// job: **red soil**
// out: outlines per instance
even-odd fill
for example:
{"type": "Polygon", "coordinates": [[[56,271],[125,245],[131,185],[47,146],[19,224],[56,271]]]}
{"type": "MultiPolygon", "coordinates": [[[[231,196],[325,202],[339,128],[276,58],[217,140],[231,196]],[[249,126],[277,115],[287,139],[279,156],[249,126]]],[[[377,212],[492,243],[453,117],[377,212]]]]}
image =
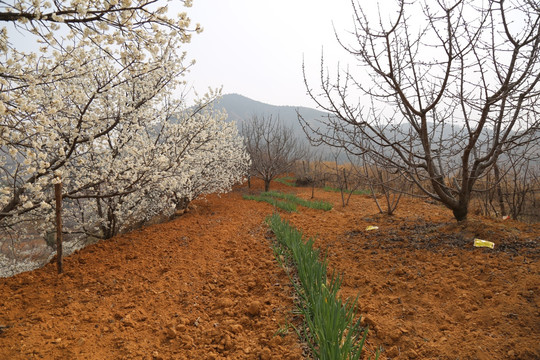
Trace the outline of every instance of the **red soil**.
{"type": "MultiPolygon", "coordinates": [[[[0,359],[303,359],[303,345],[285,324],[295,321],[292,289],[285,274],[274,259],[263,219],[273,211],[270,205],[241,199],[244,187],[229,194],[196,201],[189,212],[168,223],[151,226],[88,247],[65,259],[63,275],[56,275],[54,263],[35,271],[0,280],[0,359]]],[[[339,194],[316,190],[316,198],[334,202],[334,209],[328,212],[303,208],[297,213],[281,215],[308,235],[316,237],[315,245],[328,253],[330,267],[343,274],[342,297],[359,295],[358,310],[370,326],[366,356],[381,347],[383,359],[540,359],[539,227],[511,221],[497,221],[476,217],[463,224],[456,224],[445,208],[418,200],[404,199],[394,216],[378,215],[374,204],[369,197],[354,195],[346,208],[341,207],[339,194]],[[474,237],[496,242],[495,249],[473,248],[474,237]],[[379,230],[365,231],[367,225],[377,225],[379,230]]],[[[286,187],[272,183],[273,188],[298,193],[300,197],[309,198],[311,190],[286,187]]]]}

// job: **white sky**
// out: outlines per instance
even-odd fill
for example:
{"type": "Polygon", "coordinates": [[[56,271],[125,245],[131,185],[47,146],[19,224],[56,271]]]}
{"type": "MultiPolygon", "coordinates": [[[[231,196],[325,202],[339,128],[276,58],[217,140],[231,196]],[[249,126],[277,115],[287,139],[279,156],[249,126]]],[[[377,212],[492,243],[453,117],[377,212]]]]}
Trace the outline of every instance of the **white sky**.
{"type": "Polygon", "coordinates": [[[216,88],[223,85],[223,93],[238,93],[256,100],[275,105],[286,105],[315,107],[315,103],[307,96],[302,73],[302,58],[304,57],[307,71],[315,87],[319,76],[321,52],[324,48],[327,65],[332,68],[337,66],[338,61],[346,58],[346,54],[336,42],[332,22],[340,35],[353,28],[351,0],[194,0],[192,7],[186,10],[193,24],[200,23],[204,29],[203,34],[193,35],[192,43],[186,47],[188,58],[197,60],[196,64],[186,78],[189,84],[199,93],[205,93],[208,87],[216,88]]]}
{"type": "MultiPolygon", "coordinates": [[[[338,44],[334,32],[334,28],[340,36],[347,38],[347,33],[354,28],[352,0],[193,0],[193,7],[185,8],[172,0],[169,4],[171,17],[184,10],[191,19],[193,28],[197,22],[205,29],[201,34],[193,34],[192,41],[183,48],[187,53],[187,60],[195,59],[196,63],[185,79],[188,83],[188,101],[194,99],[194,90],[202,95],[210,88],[222,88],[223,94],[237,93],[262,102],[277,105],[316,107],[314,101],[307,95],[302,72],[302,60],[306,64],[306,74],[311,88],[319,89],[321,55],[324,50],[325,65],[333,75],[338,64],[343,68],[349,64],[354,68],[354,59],[338,44]]],[[[26,40],[16,31],[10,30],[10,36],[20,49],[32,50],[34,45],[26,40]]],[[[376,1],[368,2],[361,0],[363,8],[376,8],[376,1]]],[[[394,1],[380,1],[388,4],[394,1]]]]}

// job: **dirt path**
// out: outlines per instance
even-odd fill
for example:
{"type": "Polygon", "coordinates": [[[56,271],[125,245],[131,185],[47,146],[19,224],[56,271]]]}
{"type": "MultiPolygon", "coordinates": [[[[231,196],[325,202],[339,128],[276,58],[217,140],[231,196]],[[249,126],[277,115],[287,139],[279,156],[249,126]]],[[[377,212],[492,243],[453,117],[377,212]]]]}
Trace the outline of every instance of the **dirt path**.
{"type": "Polygon", "coordinates": [[[288,278],[275,262],[262,223],[268,212],[268,206],[242,200],[238,192],[220,197],[210,196],[207,201],[196,201],[194,210],[169,223],[150,227],[91,246],[65,260],[65,274],[59,277],[55,273],[55,267],[50,264],[44,268],[7,279],[0,279],[0,324],[9,325],[0,336],[0,359],[225,359],[269,359],[273,358],[300,359],[302,351],[294,335],[275,336],[293,307],[288,278]]]}
{"type": "MultiPolygon", "coordinates": [[[[166,224],[152,226],[89,247],[65,259],[65,275],[57,276],[53,265],[31,272],[0,280],[0,325],[10,326],[0,329],[0,359],[302,359],[302,348],[291,330],[285,335],[285,324],[293,309],[292,294],[287,277],[274,260],[263,219],[273,211],[270,205],[241,199],[243,190],[198,201],[190,212],[166,224]]],[[[383,350],[382,359],[540,359],[540,305],[539,228],[511,221],[505,222],[473,217],[465,224],[456,225],[447,209],[418,200],[404,199],[395,216],[380,216],[370,198],[353,195],[349,207],[341,208],[339,194],[318,190],[315,197],[334,203],[334,209],[328,212],[300,208],[299,213],[281,214],[306,234],[317,237],[316,245],[327,252],[331,267],[344,274],[342,296],[359,296],[358,308],[371,328],[366,352],[369,356],[377,346],[383,350]],[[496,249],[473,248],[473,237],[495,241],[496,249]],[[366,231],[367,225],[377,225],[379,230],[366,231]]],[[[277,188],[309,198],[311,191],[272,184],[277,188]]]]}

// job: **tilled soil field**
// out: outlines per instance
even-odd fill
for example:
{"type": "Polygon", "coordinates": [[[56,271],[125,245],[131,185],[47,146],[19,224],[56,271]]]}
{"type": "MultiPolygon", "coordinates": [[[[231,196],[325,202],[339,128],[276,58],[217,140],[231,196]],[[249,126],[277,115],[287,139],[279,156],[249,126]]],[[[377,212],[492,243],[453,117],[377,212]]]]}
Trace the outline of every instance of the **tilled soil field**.
{"type": "MultiPolygon", "coordinates": [[[[294,309],[294,295],[287,276],[274,259],[271,247],[272,241],[263,219],[273,211],[272,205],[242,199],[242,194],[260,190],[241,187],[230,193],[195,201],[187,213],[167,223],[152,226],[89,246],[65,259],[65,273],[57,276],[55,265],[0,280],[0,359],[303,359],[306,355],[305,346],[288,324],[299,324],[294,309]]],[[[358,297],[358,311],[370,329],[365,359],[380,348],[382,359],[540,359],[540,282],[539,253],[540,228],[536,225],[474,217],[462,224],[457,224],[445,208],[416,199],[404,199],[394,216],[379,215],[372,200],[367,196],[353,195],[347,207],[341,207],[340,194],[316,190],[314,198],[333,202],[334,209],[327,212],[299,207],[299,212],[280,214],[307,235],[315,238],[315,245],[327,254],[330,267],[343,274],[342,297],[358,297]],[[496,242],[495,249],[473,247],[474,237],[496,242]],[[366,231],[369,225],[378,226],[378,230],[366,231]]],[[[271,187],[309,199],[312,190],[288,187],[277,183],[271,187]]]]}

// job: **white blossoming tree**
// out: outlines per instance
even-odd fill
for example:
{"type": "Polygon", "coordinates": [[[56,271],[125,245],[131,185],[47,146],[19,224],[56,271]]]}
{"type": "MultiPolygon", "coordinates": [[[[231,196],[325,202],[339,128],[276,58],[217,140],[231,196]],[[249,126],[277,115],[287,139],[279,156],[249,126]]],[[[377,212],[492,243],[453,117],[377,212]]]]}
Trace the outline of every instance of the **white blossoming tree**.
{"type": "MultiPolygon", "coordinates": [[[[166,1],[149,0],[48,2],[50,1],[19,1],[10,4],[0,3],[0,21],[6,25],[0,32],[0,228],[6,233],[11,229],[18,233],[32,222],[32,229],[49,230],[53,219],[53,184],[61,179],[64,185],[65,223],[67,231],[103,238],[107,238],[155,215],[174,211],[179,199],[190,200],[200,194],[227,190],[244,175],[249,161],[233,124],[224,123],[223,115],[208,107],[216,95],[205,95],[190,112],[181,97],[175,96],[184,84],[182,78],[192,63],[186,65],[185,54],[180,52],[182,44],[190,41],[191,33],[200,31],[200,26],[191,27],[185,12],[175,18],[167,17],[166,1]],[[39,51],[22,51],[11,37],[14,27],[25,35],[25,41],[35,41],[41,45],[39,51]]],[[[190,6],[190,1],[183,1],[184,6],[190,6]]]]}
{"type": "Polygon", "coordinates": [[[87,177],[78,188],[68,187],[66,198],[73,201],[73,211],[69,212],[71,223],[78,224],[75,228],[89,236],[107,238],[158,215],[172,215],[175,210],[185,207],[193,199],[201,194],[228,191],[234,183],[240,182],[248,167],[249,160],[234,123],[226,123],[220,113],[216,113],[210,106],[202,104],[205,108],[194,113],[185,111],[172,117],[156,112],[156,118],[143,125],[134,124],[127,129],[119,130],[98,145],[103,151],[93,150],[83,154],[70,170],[75,178],[87,177]],[[102,168],[97,174],[95,168],[102,168]]]}

